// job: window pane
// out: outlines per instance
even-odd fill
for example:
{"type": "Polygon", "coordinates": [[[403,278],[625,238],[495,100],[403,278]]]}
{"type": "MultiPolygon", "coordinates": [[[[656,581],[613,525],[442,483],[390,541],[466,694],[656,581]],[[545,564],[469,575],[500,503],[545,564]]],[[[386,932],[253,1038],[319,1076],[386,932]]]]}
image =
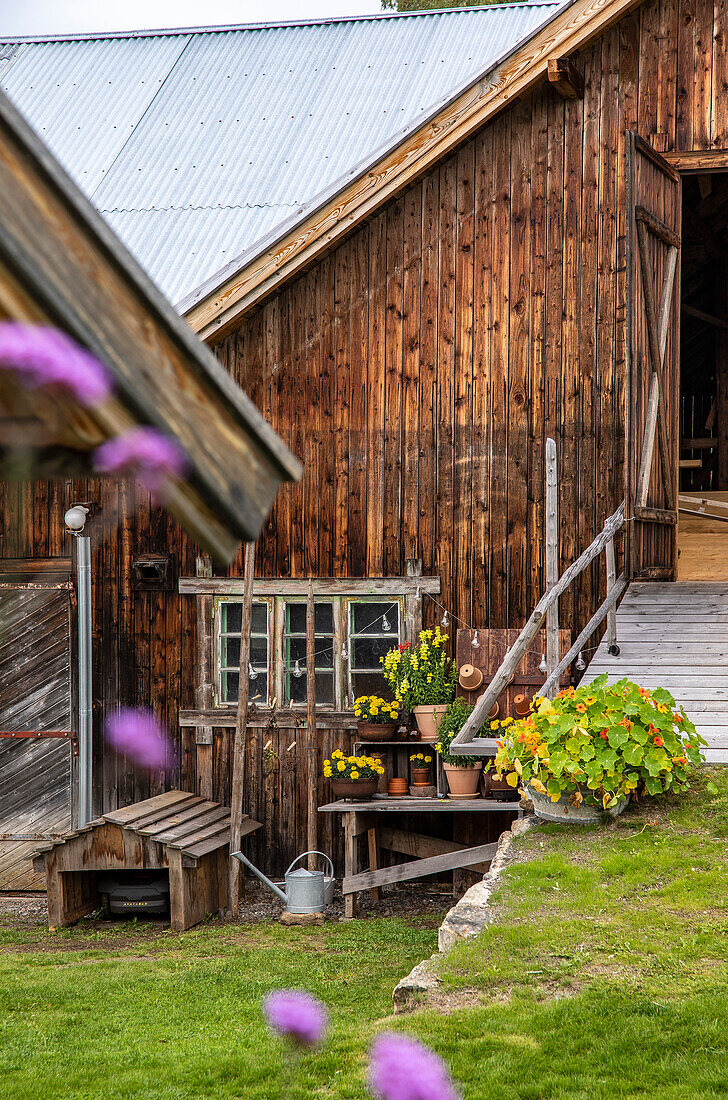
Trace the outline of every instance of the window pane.
{"type": "Polygon", "coordinates": [[[361,602],[352,604],[353,616],[353,633],[359,633],[376,634],[391,633],[399,636],[399,604],[372,602],[361,602]],[[382,620],[386,617],[390,629],[386,631],[382,620]]]}
{"type": "Polygon", "coordinates": [[[306,634],[306,605],[299,603],[289,603],[287,606],[287,620],[288,622],[287,629],[289,633],[293,633],[306,634]]]}
{"type": "MultiPolygon", "coordinates": [[[[255,679],[249,679],[249,701],[258,703],[260,705],[267,705],[268,699],[268,679],[266,673],[259,673],[255,679]]],[[[237,704],[238,698],[239,675],[235,672],[222,673],[222,703],[237,704]]]]}
{"type": "Polygon", "coordinates": [[[314,608],[314,615],[315,633],[326,634],[333,634],[333,605],[330,603],[320,603],[316,602],[314,608]]]}
{"type": "Polygon", "coordinates": [[[391,698],[392,694],[381,673],[372,672],[360,673],[352,672],[352,688],[355,698],[365,695],[379,695],[387,699],[391,698]]]}
{"type": "MultiPolygon", "coordinates": [[[[333,605],[329,602],[320,603],[316,601],[314,605],[314,629],[316,634],[333,634],[333,605]]],[[[287,632],[293,634],[306,634],[306,603],[288,603],[287,608],[287,632]]]]}
{"type": "MultiPolygon", "coordinates": [[[[333,686],[333,673],[316,673],[315,681],[316,687],[316,705],[332,705],[334,701],[333,686]]],[[[306,675],[299,678],[289,675],[290,704],[306,704],[307,698],[306,675]]]]}
{"type": "Polygon", "coordinates": [[[222,672],[222,701],[234,703],[238,701],[239,687],[239,674],[236,672],[222,672]]]}
{"type": "Polygon", "coordinates": [[[289,663],[292,665],[297,659],[301,663],[305,662],[306,656],[306,637],[294,637],[289,639],[288,643],[289,663]]]}
{"type": "Polygon", "coordinates": [[[260,638],[252,637],[250,645],[250,662],[260,670],[262,668],[267,668],[268,660],[268,649],[267,638],[260,638]]]}
{"type": "Polygon", "coordinates": [[[258,703],[260,705],[266,705],[268,700],[267,675],[259,673],[255,680],[249,679],[249,701],[258,703]]]}
{"type": "Polygon", "coordinates": [[[255,602],[252,604],[251,627],[251,633],[267,634],[267,624],[268,604],[260,602],[255,602]]]}
{"type": "Polygon", "coordinates": [[[222,666],[228,668],[239,668],[240,660],[240,652],[241,644],[239,639],[230,637],[228,638],[223,638],[222,666]]]}
{"type": "Polygon", "coordinates": [[[242,628],[242,604],[226,602],[222,604],[221,611],[222,629],[223,633],[240,633],[242,628]]]}
{"type": "Polygon", "coordinates": [[[351,668],[376,669],[380,668],[380,659],[393,647],[394,639],[382,638],[370,638],[365,636],[353,639],[351,654],[351,668]]]}

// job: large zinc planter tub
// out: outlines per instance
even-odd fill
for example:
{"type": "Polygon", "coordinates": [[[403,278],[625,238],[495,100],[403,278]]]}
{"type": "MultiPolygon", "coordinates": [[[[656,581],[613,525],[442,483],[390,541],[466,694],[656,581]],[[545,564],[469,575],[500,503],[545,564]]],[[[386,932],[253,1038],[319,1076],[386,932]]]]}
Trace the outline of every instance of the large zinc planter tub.
{"type": "Polygon", "coordinates": [[[556,802],[552,802],[548,795],[541,794],[532,788],[527,786],[525,790],[533,803],[535,815],[543,820],[562,823],[588,825],[601,823],[605,817],[615,817],[622,813],[628,803],[629,799],[625,798],[606,811],[601,808],[587,805],[584,801],[578,806],[569,803],[569,794],[564,795],[556,802]]]}

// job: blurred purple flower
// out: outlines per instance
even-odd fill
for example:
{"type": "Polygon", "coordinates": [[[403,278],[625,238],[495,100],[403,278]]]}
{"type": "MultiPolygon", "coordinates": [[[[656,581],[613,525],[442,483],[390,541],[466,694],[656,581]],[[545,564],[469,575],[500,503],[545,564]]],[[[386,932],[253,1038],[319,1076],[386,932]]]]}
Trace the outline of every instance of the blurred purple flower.
{"type": "Polygon", "coordinates": [[[126,754],[139,764],[150,768],[171,766],[174,760],[174,749],[164,727],[151,711],[143,709],[121,708],[118,712],[107,719],[104,729],[104,735],[107,742],[119,752],[126,754]]]}
{"type": "Polygon", "coordinates": [[[372,1047],[369,1080],[369,1088],[373,1095],[381,1100],[459,1100],[459,1096],[450,1079],[446,1065],[437,1054],[416,1040],[403,1035],[384,1033],[376,1039],[372,1047]]]}
{"type": "Polygon", "coordinates": [[[0,325],[0,368],[13,371],[19,381],[30,388],[54,387],[65,390],[84,406],[91,406],[104,400],[112,390],[111,381],[106,369],[98,360],[63,333],[55,329],[28,325],[4,320],[0,325]]]}
{"type": "Polygon", "coordinates": [[[94,455],[94,466],[102,474],[132,474],[150,493],[157,494],[168,480],[182,477],[187,466],[184,454],[178,445],[152,427],[142,426],[131,429],[99,446],[94,455]]]}
{"type": "Polygon", "coordinates": [[[306,1046],[312,1046],[319,1042],[325,1033],[328,1025],[328,1013],[325,1006],[319,1001],[303,991],[289,990],[277,990],[268,995],[263,1004],[263,1011],[269,1027],[272,1031],[290,1038],[306,1046]]]}

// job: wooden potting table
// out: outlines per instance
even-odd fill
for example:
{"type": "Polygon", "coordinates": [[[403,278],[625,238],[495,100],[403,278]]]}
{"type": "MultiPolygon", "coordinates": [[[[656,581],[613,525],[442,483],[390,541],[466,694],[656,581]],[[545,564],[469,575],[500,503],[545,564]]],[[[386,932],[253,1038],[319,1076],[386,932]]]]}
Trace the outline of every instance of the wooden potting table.
{"type": "Polygon", "coordinates": [[[389,797],[367,801],[339,800],[319,807],[319,813],[341,813],[345,837],[345,869],[343,885],[346,918],[354,917],[356,910],[356,894],[369,889],[376,898],[381,885],[412,880],[438,873],[463,868],[485,873],[497,847],[497,842],[473,846],[391,827],[387,819],[393,814],[458,814],[511,813],[519,818],[524,814],[518,802],[502,802],[486,798],[462,800],[407,797],[397,798],[389,797]],[[409,862],[387,867],[379,867],[379,848],[415,857],[409,862]],[[359,871],[357,838],[365,833],[368,840],[369,870],[359,871]]]}

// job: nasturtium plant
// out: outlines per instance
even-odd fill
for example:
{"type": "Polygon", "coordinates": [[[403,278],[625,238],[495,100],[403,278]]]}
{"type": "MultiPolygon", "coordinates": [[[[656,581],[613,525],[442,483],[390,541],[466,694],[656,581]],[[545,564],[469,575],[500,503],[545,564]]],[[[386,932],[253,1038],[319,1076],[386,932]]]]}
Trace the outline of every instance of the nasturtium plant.
{"type": "Polygon", "coordinates": [[[535,697],[533,714],[517,721],[507,718],[500,724],[502,732],[495,760],[495,771],[514,787],[528,787],[556,802],[565,794],[572,805],[586,804],[608,810],[640,787],[652,796],[671,789],[686,790],[690,767],[703,763],[702,748],[706,743],[666,688],[649,691],[626,679],[610,685],[604,674],[585,686],[565,688],[552,700],[535,697]]]}

